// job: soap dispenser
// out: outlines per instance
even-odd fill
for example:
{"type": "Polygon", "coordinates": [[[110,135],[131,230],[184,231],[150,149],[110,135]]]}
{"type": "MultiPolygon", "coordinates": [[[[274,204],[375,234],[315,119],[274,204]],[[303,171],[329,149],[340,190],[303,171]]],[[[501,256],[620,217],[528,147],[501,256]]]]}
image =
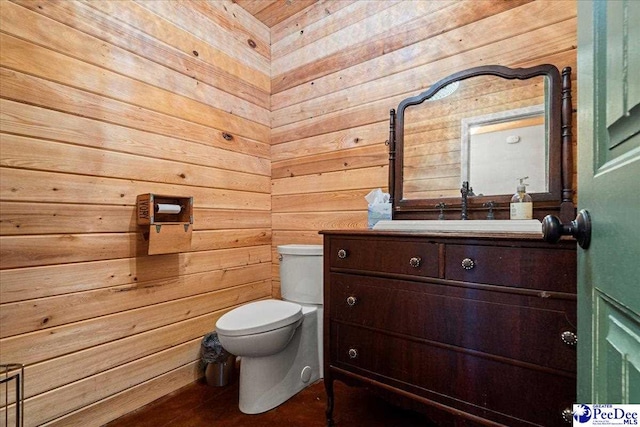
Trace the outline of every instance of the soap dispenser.
{"type": "Polygon", "coordinates": [[[533,215],[532,197],[526,193],[526,186],[528,185],[524,181],[530,177],[524,177],[519,179],[519,184],[517,187],[517,191],[511,199],[510,206],[510,219],[515,220],[532,219],[533,215]]]}

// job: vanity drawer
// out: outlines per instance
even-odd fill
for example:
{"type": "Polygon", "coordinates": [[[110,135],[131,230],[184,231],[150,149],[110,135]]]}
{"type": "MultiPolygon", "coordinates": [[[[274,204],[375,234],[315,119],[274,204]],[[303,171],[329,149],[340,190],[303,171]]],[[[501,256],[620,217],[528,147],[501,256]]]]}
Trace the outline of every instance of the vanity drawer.
{"type": "Polygon", "coordinates": [[[483,290],[452,287],[426,283],[415,283],[364,276],[331,273],[330,312],[331,319],[481,352],[563,371],[574,372],[576,368],[576,356],[575,347],[562,341],[563,334],[575,334],[575,314],[571,312],[574,305],[574,301],[546,300],[538,297],[508,294],[483,290]]]}
{"type": "Polygon", "coordinates": [[[421,241],[412,241],[388,239],[371,239],[367,240],[336,238],[331,240],[329,257],[331,268],[340,268],[375,272],[380,273],[392,273],[405,275],[439,277],[439,247],[436,243],[421,241]]]}
{"type": "Polygon", "coordinates": [[[494,358],[486,357],[466,350],[437,345],[424,341],[412,340],[335,322],[332,326],[331,335],[337,338],[330,357],[332,365],[423,396],[446,405],[458,406],[464,401],[465,411],[490,419],[502,419],[506,415],[514,419],[506,425],[523,425],[516,419],[525,419],[529,422],[547,427],[564,425],[561,415],[563,409],[570,407],[575,398],[575,376],[562,376],[494,358]],[[535,402],[535,408],[531,408],[531,402],[535,402]]]}
{"type": "Polygon", "coordinates": [[[576,250],[532,247],[483,246],[479,245],[462,245],[448,244],[446,248],[445,279],[476,283],[488,284],[569,293],[576,293],[576,250]]]}

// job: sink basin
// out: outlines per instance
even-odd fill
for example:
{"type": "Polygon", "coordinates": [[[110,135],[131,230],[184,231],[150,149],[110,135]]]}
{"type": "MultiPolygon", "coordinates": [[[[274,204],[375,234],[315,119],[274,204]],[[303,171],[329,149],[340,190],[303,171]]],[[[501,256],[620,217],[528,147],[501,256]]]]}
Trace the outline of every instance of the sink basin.
{"type": "Polygon", "coordinates": [[[538,220],[381,220],[374,225],[373,230],[386,231],[416,231],[449,232],[500,233],[531,233],[542,234],[542,223],[538,220]]]}

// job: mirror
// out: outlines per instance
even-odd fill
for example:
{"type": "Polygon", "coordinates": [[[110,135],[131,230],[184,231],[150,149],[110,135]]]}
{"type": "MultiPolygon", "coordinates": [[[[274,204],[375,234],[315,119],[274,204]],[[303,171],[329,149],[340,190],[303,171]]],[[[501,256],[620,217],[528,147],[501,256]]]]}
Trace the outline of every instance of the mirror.
{"type": "Polygon", "coordinates": [[[481,211],[471,215],[471,219],[484,219],[485,204],[490,201],[495,204],[496,218],[508,218],[508,204],[521,178],[526,178],[527,190],[534,200],[534,217],[541,219],[548,212],[560,209],[561,204],[571,200],[570,179],[564,179],[562,170],[571,168],[570,149],[570,68],[563,70],[563,79],[554,65],[542,65],[537,67],[515,69],[499,66],[484,66],[461,71],[434,84],[426,92],[403,100],[391,114],[390,141],[390,191],[392,195],[394,219],[435,219],[438,203],[445,203],[448,219],[459,219],[462,183],[466,180],[473,191],[468,199],[469,211],[481,211]]]}
{"type": "Polygon", "coordinates": [[[473,183],[474,192],[477,196],[508,194],[513,191],[515,183],[526,177],[527,191],[531,193],[544,193],[549,191],[548,160],[548,143],[545,122],[545,104],[541,104],[528,107],[512,109],[475,117],[461,119],[461,152],[460,156],[461,180],[473,183]]]}

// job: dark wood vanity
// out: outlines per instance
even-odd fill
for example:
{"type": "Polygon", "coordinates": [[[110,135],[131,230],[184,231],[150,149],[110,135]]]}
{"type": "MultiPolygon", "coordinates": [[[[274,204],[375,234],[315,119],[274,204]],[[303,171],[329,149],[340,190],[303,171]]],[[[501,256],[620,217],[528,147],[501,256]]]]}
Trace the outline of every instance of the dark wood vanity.
{"type": "Polygon", "coordinates": [[[473,237],[444,233],[435,234],[363,231],[324,231],[324,332],[325,385],[328,397],[327,419],[331,424],[333,407],[333,380],[364,385],[418,402],[427,413],[444,425],[562,426],[570,424],[572,404],[576,396],[576,243],[566,239],[555,245],[543,242],[539,236],[486,235],[473,237]]]}
{"type": "MultiPolygon", "coordinates": [[[[539,180],[533,197],[533,219],[542,220],[542,232],[443,232],[371,230],[324,231],[324,363],[328,424],[333,424],[333,384],[335,380],[368,386],[390,397],[414,404],[439,426],[559,426],[572,424],[571,410],[576,398],[576,242],[565,238],[557,241],[562,233],[583,236],[578,223],[561,226],[575,216],[572,185],[571,120],[572,116],[570,67],[560,73],[555,66],[547,64],[518,70],[499,66],[483,66],[458,72],[431,85],[427,91],[404,100],[390,114],[389,157],[389,186],[394,224],[455,218],[465,224],[490,218],[509,221],[510,186],[501,186],[525,175],[539,180]],[[531,122],[541,127],[542,135],[528,139],[524,135],[531,122]],[[527,169],[531,146],[542,153],[533,169],[527,169]],[[472,134],[492,134],[489,140],[472,139],[472,134]],[[515,153],[506,166],[518,166],[509,170],[502,161],[515,153]],[[508,169],[507,177],[495,178],[508,169]]],[[[448,221],[436,221],[439,228],[448,221]]]]}

